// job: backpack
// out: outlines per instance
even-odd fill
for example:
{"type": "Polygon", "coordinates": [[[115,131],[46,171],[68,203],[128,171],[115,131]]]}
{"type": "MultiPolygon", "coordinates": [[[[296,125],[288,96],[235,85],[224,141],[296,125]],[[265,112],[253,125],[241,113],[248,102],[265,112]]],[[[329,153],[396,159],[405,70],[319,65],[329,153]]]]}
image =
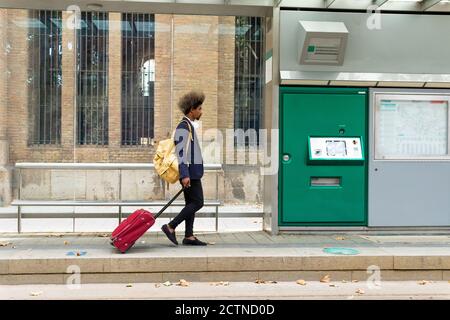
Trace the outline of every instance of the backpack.
{"type": "MultiPolygon", "coordinates": [[[[170,139],[166,139],[159,142],[156,151],[153,161],[156,171],[161,178],[166,181],[172,184],[177,182],[179,178],[178,160],[175,151],[174,134],[175,136],[176,129],[175,129],[170,139]]],[[[188,122],[189,132],[189,140],[193,140],[191,128],[188,122]]],[[[188,151],[189,143],[186,148],[186,152],[188,151]]],[[[181,120],[183,121],[187,123],[187,120],[181,120]]]]}

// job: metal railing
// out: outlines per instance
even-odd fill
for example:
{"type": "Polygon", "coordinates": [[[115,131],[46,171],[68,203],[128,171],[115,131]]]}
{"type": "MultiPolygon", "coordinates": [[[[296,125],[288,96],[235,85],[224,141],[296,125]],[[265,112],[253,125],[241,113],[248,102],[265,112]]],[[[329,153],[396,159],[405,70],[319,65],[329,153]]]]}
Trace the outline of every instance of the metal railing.
{"type": "MultiPolygon", "coordinates": [[[[63,206],[75,207],[82,206],[105,206],[118,207],[118,214],[104,213],[86,214],[73,212],[73,229],[75,232],[75,218],[118,218],[119,222],[132,213],[122,213],[122,207],[149,206],[161,206],[165,205],[166,201],[134,201],[122,200],[122,172],[129,170],[154,170],[154,164],[137,164],[131,163],[127,164],[121,163],[16,163],[15,168],[18,172],[18,199],[13,201],[10,205],[18,207],[17,214],[17,229],[20,234],[21,230],[22,218],[66,218],[68,214],[60,213],[22,213],[22,207],[31,206],[42,206],[46,207],[63,206]],[[43,200],[22,200],[22,169],[73,170],[119,170],[118,193],[119,201],[57,200],[53,201],[43,200]]],[[[218,229],[218,207],[223,204],[219,199],[219,179],[216,175],[215,191],[216,199],[212,200],[206,200],[203,206],[214,206],[216,211],[212,214],[199,213],[204,217],[215,217],[215,222],[216,232],[218,229]]],[[[222,164],[204,164],[205,172],[218,172],[222,171],[222,164]]],[[[171,204],[174,206],[185,206],[184,201],[176,201],[171,204]]],[[[244,216],[261,216],[261,214],[252,215],[250,212],[244,216]]],[[[164,198],[166,198],[165,192],[167,188],[164,188],[164,198]]],[[[237,216],[231,214],[225,216],[237,216]]]]}

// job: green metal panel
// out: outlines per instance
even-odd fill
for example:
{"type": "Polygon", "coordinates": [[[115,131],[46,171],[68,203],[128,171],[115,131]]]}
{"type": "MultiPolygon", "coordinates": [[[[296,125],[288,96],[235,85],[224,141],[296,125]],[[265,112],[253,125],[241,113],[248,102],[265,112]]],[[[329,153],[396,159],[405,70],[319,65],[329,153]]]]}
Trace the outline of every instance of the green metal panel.
{"type": "MultiPolygon", "coordinates": [[[[354,137],[361,136],[363,141],[367,141],[367,90],[359,88],[318,88],[280,87],[280,141],[279,222],[280,226],[331,225],[367,225],[367,167],[366,160],[356,162],[338,161],[311,163],[309,159],[308,136],[354,137]],[[341,182],[336,186],[311,186],[311,177],[338,178],[341,182]],[[282,161],[285,154],[291,158],[287,161],[282,161]]],[[[364,158],[367,159],[367,146],[364,146],[364,158]]]]}

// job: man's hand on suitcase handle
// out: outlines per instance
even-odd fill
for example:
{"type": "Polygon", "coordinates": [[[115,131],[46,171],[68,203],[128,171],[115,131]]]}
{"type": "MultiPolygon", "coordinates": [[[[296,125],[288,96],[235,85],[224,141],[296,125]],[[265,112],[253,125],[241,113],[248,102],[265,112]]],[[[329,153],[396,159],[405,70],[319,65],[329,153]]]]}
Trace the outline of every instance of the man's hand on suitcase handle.
{"type": "Polygon", "coordinates": [[[190,186],[190,178],[188,177],[186,177],[182,179],[182,184],[184,188],[189,188],[190,186]]]}

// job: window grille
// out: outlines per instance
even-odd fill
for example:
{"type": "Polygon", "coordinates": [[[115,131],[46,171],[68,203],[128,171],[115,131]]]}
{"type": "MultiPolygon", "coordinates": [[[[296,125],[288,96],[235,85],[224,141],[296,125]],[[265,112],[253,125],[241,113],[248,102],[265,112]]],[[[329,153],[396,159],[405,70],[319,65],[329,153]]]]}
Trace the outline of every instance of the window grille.
{"type": "Polygon", "coordinates": [[[155,49],[154,15],[150,14],[144,14],[124,13],[122,16],[122,103],[121,121],[122,127],[122,145],[150,145],[150,141],[154,136],[154,94],[155,72],[155,57],[154,53],[155,49]]]}
{"type": "MultiPolygon", "coordinates": [[[[263,27],[264,19],[261,17],[249,17],[237,16],[235,19],[235,82],[234,129],[243,129],[245,132],[250,129],[256,130],[256,139],[259,140],[259,131],[261,123],[263,104],[264,66],[264,31],[263,27]]],[[[249,139],[246,139],[245,145],[249,145],[249,139]]],[[[251,145],[259,143],[255,141],[250,144],[251,145]]]]}
{"type": "Polygon", "coordinates": [[[77,33],[77,121],[76,126],[77,144],[82,145],[108,145],[108,139],[108,32],[108,13],[100,12],[81,12],[81,25],[77,33]]]}
{"type": "Polygon", "coordinates": [[[61,66],[62,56],[62,15],[61,11],[39,11],[35,10],[30,12],[29,31],[28,37],[30,52],[30,65],[28,81],[30,93],[29,98],[32,131],[30,136],[29,143],[37,145],[60,144],[61,140],[61,88],[62,70],[61,66]]]}

